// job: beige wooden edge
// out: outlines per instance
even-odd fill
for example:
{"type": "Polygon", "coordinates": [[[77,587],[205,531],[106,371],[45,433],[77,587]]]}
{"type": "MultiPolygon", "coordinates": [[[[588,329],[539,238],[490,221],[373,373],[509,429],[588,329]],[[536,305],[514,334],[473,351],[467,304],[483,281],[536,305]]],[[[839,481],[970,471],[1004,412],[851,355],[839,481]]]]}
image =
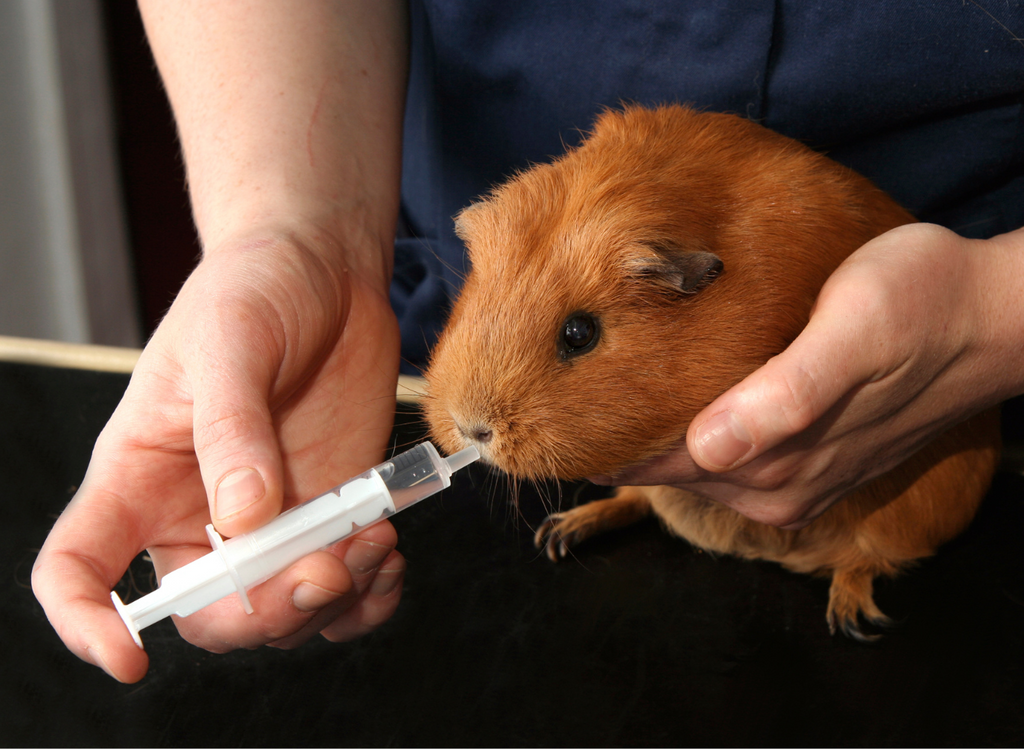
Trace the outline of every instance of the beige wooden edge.
{"type": "Polygon", "coordinates": [[[397,385],[397,391],[396,395],[398,403],[414,404],[418,404],[427,393],[427,383],[425,379],[420,377],[404,375],[400,375],[397,385]]]}
{"type": "MultiPolygon", "coordinates": [[[[139,349],[83,344],[74,344],[16,337],[0,336],[0,361],[4,361],[58,367],[131,374],[141,353],[139,349]]],[[[402,403],[417,403],[426,391],[426,381],[422,378],[403,375],[399,377],[397,388],[397,400],[402,403]]]]}
{"type": "Polygon", "coordinates": [[[0,361],[6,361],[49,366],[112,372],[131,373],[140,355],[141,350],[108,346],[76,344],[24,338],[0,336],[0,361]]]}

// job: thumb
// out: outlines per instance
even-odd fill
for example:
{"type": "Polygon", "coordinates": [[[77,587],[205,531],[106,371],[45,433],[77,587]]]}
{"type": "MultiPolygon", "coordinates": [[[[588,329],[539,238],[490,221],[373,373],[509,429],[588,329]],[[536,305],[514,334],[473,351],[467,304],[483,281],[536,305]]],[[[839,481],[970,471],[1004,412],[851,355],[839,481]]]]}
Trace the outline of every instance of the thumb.
{"type": "Polygon", "coordinates": [[[831,326],[825,316],[815,317],[787,349],[719,397],[695,417],[687,432],[687,447],[694,461],[709,471],[722,472],[741,467],[767,451],[808,428],[856,385],[871,377],[871,371],[864,360],[854,355],[858,348],[849,341],[853,334],[848,325],[831,326]]]}
{"type": "Polygon", "coordinates": [[[268,402],[270,378],[258,376],[264,366],[246,366],[246,357],[221,356],[215,369],[206,368],[194,392],[193,413],[193,441],[208,499],[214,525],[220,534],[231,537],[258,528],[279,514],[283,497],[282,458],[268,402]]]}

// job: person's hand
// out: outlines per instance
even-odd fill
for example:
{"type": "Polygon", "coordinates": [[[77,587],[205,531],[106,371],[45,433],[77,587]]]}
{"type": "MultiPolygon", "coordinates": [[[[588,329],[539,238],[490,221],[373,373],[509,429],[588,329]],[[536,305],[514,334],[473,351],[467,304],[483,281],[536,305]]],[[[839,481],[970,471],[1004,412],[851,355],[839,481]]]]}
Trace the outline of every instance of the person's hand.
{"type": "Polygon", "coordinates": [[[630,467],[614,477],[599,477],[601,484],[674,484],[724,503],[754,520],[786,528],[801,528],[854,488],[894,467],[950,426],[1021,391],[1024,374],[1024,229],[985,241],[965,239],[935,225],[915,224],[894,229],[863,246],[842,264],[823,287],[805,331],[781,354],[715,400],[691,422],[684,445],[641,466],[630,467]]]}
{"type": "MultiPolygon", "coordinates": [[[[207,254],[187,283],[142,355],[123,400],[98,439],[83,485],[47,539],[33,571],[33,587],[54,627],[71,651],[124,682],[142,678],[149,664],[110,603],[110,592],[138,552],[148,549],[159,577],[210,551],[203,527],[212,520],[220,534],[230,537],[259,527],[290,505],[308,499],[382,460],[393,420],[398,361],[398,329],[380,279],[370,282],[330,258],[340,253],[324,235],[307,242],[282,236],[242,242],[207,254]]],[[[247,616],[234,595],[175,623],[185,639],[216,652],[265,644],[293,648],[319,633],[331,640],[346,640],[369,631],[387,619],[398,605],[405,562],[395,550],[395,531],[386,521],[324,552],[312,554],[249,593],[256,613],[247,616]]]]}

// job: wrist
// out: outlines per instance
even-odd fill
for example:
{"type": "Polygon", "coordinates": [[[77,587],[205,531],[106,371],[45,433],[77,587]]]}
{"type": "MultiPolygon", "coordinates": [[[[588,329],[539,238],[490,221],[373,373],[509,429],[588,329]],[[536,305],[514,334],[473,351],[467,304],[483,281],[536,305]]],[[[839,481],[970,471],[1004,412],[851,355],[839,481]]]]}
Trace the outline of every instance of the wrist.
{"type": "Polygon", "coordinates": [[[971,258],[973,267],[970,277],[977,306],[976,313],[978,336],[984,356],[983,366],[989,380],[986,389],[992,392],[991,400],[993,404],[1024,393],[1024,228],[986,240],[975,240],[971,258]]]}
{"type": "Polygon", "coordinates": [[[271,266],[298,264],[311,267],[314,282],[317,276],[336,286],[347,285],[352,277],[387,297],[390,282],[394,236],[394,231],[372,233],[364,227],[324,227],[325,222],[303,217],[301,213],[287,217],[255,214],[249,220],[227,223],[203,239],[203,260],[208,263],[235,262],[245,258],[258,262],[265,257],[271,266]]]}

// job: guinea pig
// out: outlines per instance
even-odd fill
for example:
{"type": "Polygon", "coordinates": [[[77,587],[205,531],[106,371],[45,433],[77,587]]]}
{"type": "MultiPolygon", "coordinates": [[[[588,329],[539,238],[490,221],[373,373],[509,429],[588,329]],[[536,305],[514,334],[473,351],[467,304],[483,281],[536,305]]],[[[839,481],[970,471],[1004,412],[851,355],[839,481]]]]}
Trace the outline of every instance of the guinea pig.
{"type": "MultiPolygon", "coordinates": [[[[784,349],[803,330],[822,284],[846,256],[877,235],[915,219],[865,178],[799,143],[739,117],[668,105],[653,109],[631,107],[602,114],[582,144],[553,161],[522,172],[458,214],[455,229],[467,248],[472,266],[427,368],[429,395],[423,407],[434,439],[449,452],[474,444],[488,463],[517,478],[571,480],[614,473],[680,445],[693,418],[712,400],[784,349]]],[[[994,473],[1000,448],[997,411],[990,411],[952,428],[902,464],[851,493],[801,530],[784,530],[755,522],[718,503],[673,486],[620,487],[615,496],[552,515],[536,534],[552,559],[593,534],[655,514],[669,531],[708,551],[774,561],[795,572],[832,576],[826,618],[830,629],[867,641],[860,622],[889,622],[873,601],[873,578],[899,572],[963,530],[972,519],[994,473]]]]}

